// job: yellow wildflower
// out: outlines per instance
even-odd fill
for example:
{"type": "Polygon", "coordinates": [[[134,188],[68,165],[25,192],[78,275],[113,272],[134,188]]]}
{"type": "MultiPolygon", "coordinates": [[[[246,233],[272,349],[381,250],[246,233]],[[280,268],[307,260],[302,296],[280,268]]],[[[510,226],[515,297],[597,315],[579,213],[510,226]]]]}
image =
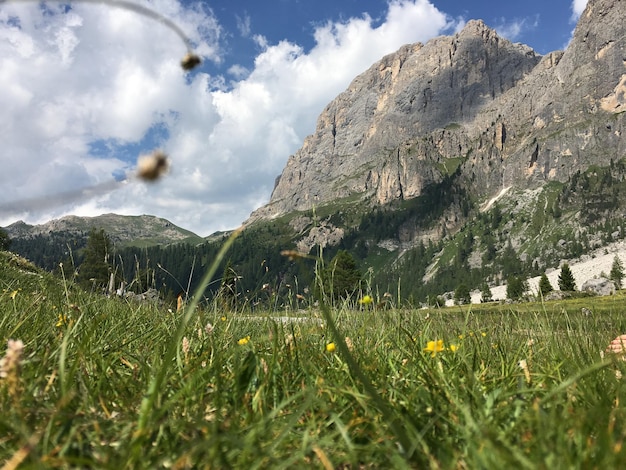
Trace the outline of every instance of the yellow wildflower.
{"type": "Polygon", "coordinates": [[[331,353],[335,352],[336,348],[335,343],[333,342],[326,344],[326,351],[330,353],[331,353]]]}
{"type": "Polygon", "coordinates": [[[222,322],[225,322],[227,320],[226,316],[222,316],[221,319],[222,322]]]}
{"type": "Polygon", "coordinates": [[[11,299],[14,300],[15,300],[16,295],[18,294],[18,290],[14,290],[10,295],[11,299]]]}
{"type": "Polygon", "coordinates": [[[359,300],[359,304],[364,305],[368,305],[372,303],[373,303],[373,299],[370,295],[366,295],[361,299],[359,300]]]}
{"type": "Polygon", "coordinates": [[[55,326],[58,327],[62,327],[68,324],[68,319],[67,315],[63,314],[59,314],[58,316],[58,320],[55,326]]]}
{"type": "Polygon", "coordinates": [[[459,346],[454,344],[452,344],[449,349],[451,350],[449,351],[456,352],[458,350],[459,346]]]}
{"type": "Polygon", "coordinates": [[[248,344],[250,340],[250,336],[247,336],[238,340],[238,345],[243,345],[241,346],[248,344]]]}
{"type": "Polygon", "coordinates": [[[431,352],[431,356],[433,357],[439,352],[444,351],[444,348],[445,349],[443,340],[437,340],[435,341],[429,341],[426,348],[424,348],[424,351],[431,352]]]}

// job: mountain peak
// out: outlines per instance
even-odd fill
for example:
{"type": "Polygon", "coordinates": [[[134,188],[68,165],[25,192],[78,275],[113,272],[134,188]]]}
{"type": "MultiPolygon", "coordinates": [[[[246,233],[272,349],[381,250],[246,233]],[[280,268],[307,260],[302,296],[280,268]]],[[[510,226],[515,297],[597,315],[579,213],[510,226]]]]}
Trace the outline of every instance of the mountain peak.
{"type": "Polygon", "coordinates": [[[103,229],[113,241],[125,244],[138,244],[147,245],[166,244],[187,241],[200,242],[202,238],[187,230],[182,229],[165,219],[149,215],[133,216],[126,216],[110,213],[92,217],[85,217],[73,215],[66,216],[38,225],[28,225],[22,222],[17,222],[5,228],[10,237],[14,239],[21,238],[32,238],[38,236],[47,236],[51,234],[65,233],[78,235],[87,233],[92,229],[103,229]]]}
{"type": "Polygon", "coordinates": [[[424,44],[407,45],[383,58],[353,80],[349,87],[328,105],[319,117],[315,131],[289,159],[267,205],[254,212],[248,222],[345,200],[372,206],[419,197],[429,185],[436,184],[458,169],[477,198],[484,199],[498,193],[503,186],[537,187],[551,180],[564,181],[574,172],[591,164],[602,164],[624,155],[624,116],[626,89],[625,51],[624,47],[626,2],[619,0],[591,0],[576,29],[571,43],[565,52],[555,52],[543,57],[528,46],[503,39],[481,20],[470,20],[458,34],[435,38],[424,44]],[[615,119],[609,123],[601,113],[609,109],[615,119]]]}
{"type": "Polygon", "coordinates": [[[495,33],[495,31],[491,29],[485,24],[483,20],[479,19],[473,19],[469,20],[458,34],[461,36],[466,35],[481,36],[485,33],[495,33]]]}
{"type": "MultiPolygon", "coordinates": [[[[542,58],[527,47],[515,44],[501,38],[481,21],[473,19],[459,34],[435,38],[425,44],[406,45],[393,54],[387,55],[353,80],[350,86],[324,109],[318,120],[315,133],[306,138],[302,148],[292,155],[277,183],[268,206],[253,213],[252,220],[298,210],[304,210],[341,198],[348,198],[358,194],[368,202],[383,204],[398,198],[411,198],[420,195],[424,186],[443,177],[435,168],[439,163],[426,166],[422,164],[431,150],[424,147],[398,175],[395,168],[399,157],[388,152],[404,142],[409,143],[452,126],[472,126],[477,114],[495,98],[513,87],[537,65],[542,58]]],[[[443,149],[449,143],[432,141],[431,145],[443,149]]],[[[459,144],[448,149],[458,158],[459,144]]]]}

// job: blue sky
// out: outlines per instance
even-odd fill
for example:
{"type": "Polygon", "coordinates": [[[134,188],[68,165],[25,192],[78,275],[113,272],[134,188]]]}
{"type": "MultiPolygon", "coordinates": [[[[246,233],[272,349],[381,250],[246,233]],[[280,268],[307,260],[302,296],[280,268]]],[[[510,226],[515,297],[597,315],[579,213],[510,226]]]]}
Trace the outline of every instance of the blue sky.
{"type": "Polygon", "coordinates": [[[480,18],[509,40],[526,43],[542,54],[566,47],[586,0],[527,0],[523,2],[395,0],[230,0],[194,2],[171,0],[147,0],[140,3],[171,20],[187,34],[204,61],[201,68],[185,75],[177,65],[186,47],[170,29],[137,13],[104,6],[75,3],[69,8],[52,2],[44,8],[33,2],[0,3],[0,137],[4,143],[0,161],[7,170],[0,174],[0,225],[5,226],[17,220],[39,223],[68,214],[93,215],[108,213],[157,215],[202,235],[237,227],[255,209],[269,200],[274,181],[288,159],[315,128],[315,120],[326,104],[347,87],[352,79],[382,57],[407,43],[424,42],[435,36],[456,33],[468,20],[480,18]],[[144,184],[131,178],[139,155],[155,148],[162,148],[171,158],[171,172],[156,184],[144,184]]]}
{"type": "MultiPolygon", "coordinates": [[[[384,21],[388,8],[388,2],[384,0],[346,0],[342,1],[324,0],[272,0],[260,2],[252,0],[211,3],[220,22],[231,32],[236,31],[239,25],[245,25],[248,37],[237,35],[227,39],[232,49],[227,52],[233,59],[248,63],[254,60],[255,48],[250,47],[250,40],[254,34],[262,35],[271,43],[287,40],[298,43],[308,52],[315,44],[313,34],[316,28],[330,21],[344,21],[367,14],[372,18],[374,28],[384,21]]],[[[514,41],[528,44],[541,54],[563,48],[569,40],[572,30],[572,0],[535,0],[495,2],[491,0],[438,0],[430,3],[455,20],[483,19],[490,27],[500,29],[514,41]]]]}

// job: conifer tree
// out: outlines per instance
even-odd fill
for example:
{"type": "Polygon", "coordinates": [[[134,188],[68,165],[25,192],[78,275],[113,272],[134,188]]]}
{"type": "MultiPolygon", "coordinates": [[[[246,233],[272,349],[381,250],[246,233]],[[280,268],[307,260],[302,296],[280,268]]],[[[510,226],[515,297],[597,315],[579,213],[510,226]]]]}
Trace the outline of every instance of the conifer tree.
{"type": "Polygon", "coordinates": [[[624,270],[623,265],[619,257],[615,255],[610,273],[610,278],[614,283],[617,290],[622,289],[622,282],[624,278],[624,270]]]}
{"type": "Polygon", "coordinates": [[[11,243],[11,241],[6,231],[0,228],[0,250],[8,250],[11,243]]]}
{"type": "Polygon", "coordinates": [[[544,296],[553,291],[554,289],[550,282],[545,273],[543,273],[540,279],[538,287],[539,288],[539,292],[541,296],[544,296]]]}
{"type": "Polygon", "coordinates": [[[461,283],[457,288],[454,293],[454,299],[457,304],[461,305],[470,303],[471,299],[471,295],[470,290],[466,284],[461,283]]]}
{"type": "Polygon", "coordinates": [[[512,300],[519,300],[523,298],[525,293],[528,289],[528,284],[523,278],[516,276],[510,276],[507,280],[507,285],[506,289],[507,297],[512,300]]]}
{"type": "Polygon", "coordinates": [[[561,273],[559,274],[558,281],[559,289],[562,291],[575,291],[576,289],[575,279],[574,278],[568,263],[564,263],[561,268],[561,273]]]}
{"type": "Polygon", "coordinates": [[[360,288],[362,277],[355,260],[349,252],[344,250],[339,250],[335,257],[331,261],[325,271],[324,276],[324,288],[326,294],[332,294],[334,300],[351,298],[360,288]]]}
{"type": "Polygon", "coordinates": [[[493,300],[492,294],[491,290],[486,282],[484,282],[481,287],[481,303],[485,303],[492,302],[493,300]]]}
{"type": "Polygon", "coordinates": [[[103,229],[97,230],[95,228],[90,231],[87,242],[84,259],[80,266],[78,279],[81,284],[86,287],[90,287],[94,285],[105,286],[109,280],[111,251],[111,243],[109,238],[103,229]]]}

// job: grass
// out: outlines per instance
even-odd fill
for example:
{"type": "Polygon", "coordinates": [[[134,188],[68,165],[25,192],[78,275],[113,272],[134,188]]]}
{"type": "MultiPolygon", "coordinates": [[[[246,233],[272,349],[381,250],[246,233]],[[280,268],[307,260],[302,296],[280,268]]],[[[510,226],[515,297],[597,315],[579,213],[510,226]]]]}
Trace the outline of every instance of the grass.
{"type": "Polygon", "coordinates": [[[450,158],[445,158],[442,162],[437,165],[440,172],[446,176],[450,176],[454,174],[458,168],[466,159],[462,157],[452,157],[450,158]]]}
{"type": "Polygon", "coordinates": [[[312,309],[298,315],[299,320],[283,320],[284,311],[252,316],[225,312],[214,306],[183,313],[169,312],[165,305],[128,302],[89,295],[38,270],[5,252],[0,259],[0,357],[9,338],[24,341],[21,369],[15,372],[16,383],[0,378],[0,461],[8,468],[267,468],[502,468],[508,464],[524,468],[620,468],[626,461],[623,443],[626,436],[626,385],[620,375],[626,373],[626,361],[600,357],[611,338],[626,331],[623,303],[610,299],[578,299],[550,304],[493,305],[435,310],[394,310],[312,309]],[[444,349],[433,354],[425,349],[429,341],[442,340],[444,349]],[[581,304],[595,312],[590,317],[581,314],[581,304]],[[337,345],[333,352],[326,351],[329,342],[337,345]]]}

